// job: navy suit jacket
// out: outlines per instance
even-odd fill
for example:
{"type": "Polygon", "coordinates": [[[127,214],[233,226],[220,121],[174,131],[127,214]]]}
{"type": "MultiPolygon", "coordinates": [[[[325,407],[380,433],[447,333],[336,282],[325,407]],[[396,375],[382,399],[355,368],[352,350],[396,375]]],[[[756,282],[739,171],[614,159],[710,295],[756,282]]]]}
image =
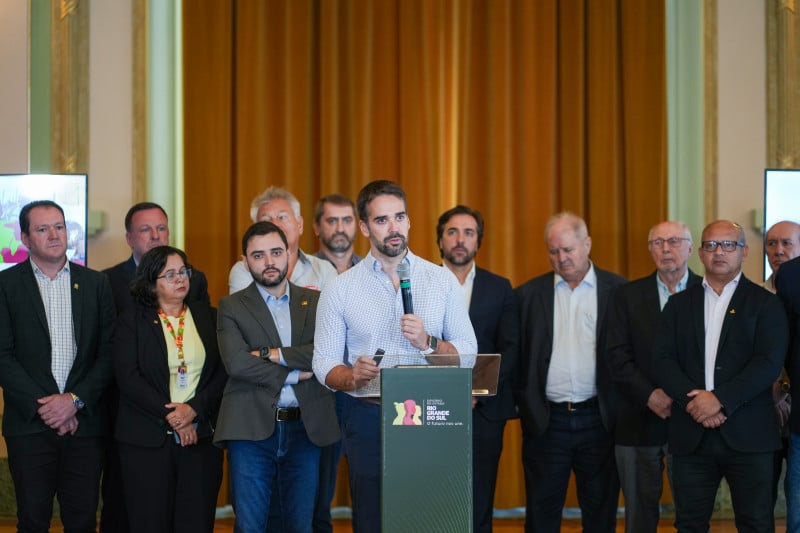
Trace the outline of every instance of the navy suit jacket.
{"type": "MultiPolygon", "coordinates": [[[[135,304],[119,317],[114,336],[114,356],[116,377],[120,394],[115,434],[118,441],[145,447],[157,447],[163,445],[165,439],[173,437],[166,434],[170,429],[165,418],[170,411],[164,404],[170,403],[169,374],[167,346],[157,309],[135,304]]],[[[194,397],[186,402],[196,411],[197,432],[198,438],[210,437],[213,432],[226,379],[226,375],[220,359],[216,336],[216,311],[206,304],[198,302],[188,302],[194,324],[205,350],[205,361],[194,397]]]]}
{"type": "MultiPolygon", "coordinates": [[[[727,419],[718,430],[730,448],[742,452],[767,452],[780,448],[781,442],[772,396],[772,385],[780,374],[788,344],[788,327],[785,313],[780,301],[775,295],[750,281],[742,275],[729,303],[721,329],[715,364],[713,391],[723,406],[727,419]]],[[[686,394],[693,389],[705,389],[705,338],[704,287],[700,283],[670,298],[660,317],[655,342],[655,371],[659,385],[674,399],[669,423],[669,447],[673,454],[688,454],[695,450],[702,438],[706,430],[686,412],[686,406],[691,399],[686,394]]]]}
{"type": "MultiPolygon", "coordinates": [[[[550,409],[545,390],[553,343],[554,297],[554,273],[550,272],[527,282],[515,290],[520,314],[520,367],[517,391],[517,403],[523,429],[538,436],[548,428],[550,409]]],[[[611,295],[615,288],[626,282],[625,278],[613,273],[602,270],[594,266],[597,277],[596,375],[598,396],[602,418],[606,429],[611,431],[613,420],[613,407],[609,393],[610,381],[605,356],[606,312],[611,295]]]]}
{"type": "MultiPolygon", "coordinates": [[[[51,431],[38,416],[38,398],[60,393],[51,370],[51,341],[45,309],[30,260],[0,272],[0,385],[3,389],[5,408],[3,419],[3,433],[7,436],[18,436],[51,431]]],[[[114,316],[113,302],[108,280],[98,272],[70,263],[72,318],[77,352],[66,385],[65,392],[73,392],[85,402],[86,407],[76,413],[79,424],[76,436],[91,437],[106,435],[108,431],[106,406],[100,397],[112,380],[111,342],[114,316]]]]}
{"type": "Polygon", "coordinates": [[[778,295],[783,302],[788,315],[790,336],[790,347],[786,357],[785,366],[792,385],[790,391],[793,406],[799,406],[791,411],[789,423],[791,432],[800,435],[800,258],[796,258],[782,264],[775,277],[775,285],[778,295]]]}
{"type": "MultiPolygon", "coordinates": [[[[111,286],[115,306],[118,314],[122,314],[128,307],[132,307],[136,304],[130,292],[130,284],[133,280],[135,276],[137,267],[132,255],[129,259],[102,271],[108,276],[111,286]]],[[[208,283],[206,277],[203,272],[193,269],[192,276],[190,280],[190,289],[185,301],[198,301],[210,305],[210,298],[208,292],[208,283]]]]}
{"type": "Polygon", "coordinates": [[[512,288],[509,280],[483,269],[476,267],[469,310],[469,315],[478,342],[478,353],[484,354],[501,353],[501,362],[497,395],[493,397],[480,397],[474,411],[492,421],[499,421],[517,417],[513,394],[513,379],[517,371],[519,332],[517,307],[512,288]]]}
{"type": "MultiPolygon", "coordinates": [[[[648,408],[647,402],[652,392],[657,388],[653,362],[653,348],[655,331],[661,310],[657,281],[657,272],[650,275],[627,283],[619,287],[613,294],[608,313],[607,348],[607,360],[613,385],[616,409],[615,416],[615,443],[627,446],[658,446],[667,443],[667,421],[659,417],[648,408]]],[[[702,283],[701,277],[689,271],[686,288],[702,283]]]]}

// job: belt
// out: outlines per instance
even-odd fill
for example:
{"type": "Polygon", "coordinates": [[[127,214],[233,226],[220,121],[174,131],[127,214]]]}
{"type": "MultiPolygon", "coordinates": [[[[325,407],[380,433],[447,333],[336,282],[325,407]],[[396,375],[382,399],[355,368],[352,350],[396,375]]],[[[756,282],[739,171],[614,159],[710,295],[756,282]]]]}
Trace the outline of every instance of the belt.
{"type": "Polygon", "coordinates": [[[278,407],[275,412],[275,421],[296,421],[301,419],[301,411],[299,407],[283,407],[285,408],[278,407]]]}
{"type": "Polygon", "coordinates": [[[551,409],[556,410],[564,410],[571,412],[588,409],[598,408],[599,406],[598,397],[594,397],[580,402],[549,402],[551,409]]]}

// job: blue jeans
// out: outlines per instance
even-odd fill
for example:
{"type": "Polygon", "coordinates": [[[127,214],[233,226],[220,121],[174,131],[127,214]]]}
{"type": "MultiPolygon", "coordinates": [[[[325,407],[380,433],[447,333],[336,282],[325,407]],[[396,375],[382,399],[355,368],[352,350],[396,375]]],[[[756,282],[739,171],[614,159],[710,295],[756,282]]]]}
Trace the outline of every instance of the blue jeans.
{"type": "Polygon", "coordinates": [[[787,529],[787,533],[800,533],[800,434],[792,433],[789,436],[789,448],[785,483],[787,514],[786,523],[787,529]]]}
{"type": "Polygon", "coordinates": [[[277,422],[273,435],[267,439],[259,441],[227,441],[228,457],[230,468],[230,481],[233,506],[236,517],[234,531],[238,533],[263,532],[266,528],[273,481],[276,477],[280,493],[280,509],[285,532],[311,533],[315,498],[317,492],[320,449],[309,440],[302,421],[286,422],[277,422]]]}

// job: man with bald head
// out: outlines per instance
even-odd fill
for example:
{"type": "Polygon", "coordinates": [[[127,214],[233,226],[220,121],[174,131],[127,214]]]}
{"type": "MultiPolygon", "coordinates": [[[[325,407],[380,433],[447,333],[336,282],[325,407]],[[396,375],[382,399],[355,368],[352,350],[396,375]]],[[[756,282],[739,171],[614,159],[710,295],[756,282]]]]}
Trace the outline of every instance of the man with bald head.
{"type": "Polygon", "coordinates": [[[746,278],[740,269],[748,251],[743,228],[735,222],[721,220],[710,223],[703,231],[698,253],[706,271],[702,283],[670,297],[660,317],[655,339],[655,373],[658,383],[673,400],[668,440],[673,459],[673,492],[676,508],[676,529],[681,532],[707,532],[720,480],[725,477],[730,487],[737,529],[741,531],[774,532],[773,502],[774,452],[781,446],[777,420],[773,411],[772,384],[781,370],[788,346],[788,327],[785,312],[777,297],[746,278]]]}
{"type": "Polygon", "coordinates": [[[768,279],[762,285],[772,292],[776,292],[774,278],[780,267],[784,263],[796,257],[800,256],[800,224],[791,221],[783,220],[771,226],[766,233],[764,243],[765,252],[772,272],[768,279]]]}
{"type": "Polygon", "coordinates": [[[625,282],[624,278],[595,267],[589,257],[592,243],[585,222],[573,213],[560,213],[551,218],[545,229],[545,241],[553,271],[528,281],[515,290],[520,316],[519,378],[517,400],[523,433],[523,462],[526,490],[526,532],[560,532],[562,514],[571,470],[575,473],[584,532],[615,532],[619,485],[614,460],[614,441],[610,429],[613,422],[608,401],[610,383],[605,356],[605,318],[607,306],[614,289],[625,282]]]}
{"type": "Polygon", "coordinates": [[[701,282],[702,278],[689,270],[688,261],[693,249],[692,233],[684,223],[673,221],[664,221],[652,227],[648,235],[648,248],[656,268],[652,274],[625,284],[615,292],[609,309],[608,328],[608,361],[612,380],[617,390],[614,428],[616,464],[625,501],[626,533],[644,533],[658,531],[664,462],[667,456],[667,420],[670,416],[672,400],[656,382],[653,366],[653,337],[661,310],[672,295],[701,282]]]}

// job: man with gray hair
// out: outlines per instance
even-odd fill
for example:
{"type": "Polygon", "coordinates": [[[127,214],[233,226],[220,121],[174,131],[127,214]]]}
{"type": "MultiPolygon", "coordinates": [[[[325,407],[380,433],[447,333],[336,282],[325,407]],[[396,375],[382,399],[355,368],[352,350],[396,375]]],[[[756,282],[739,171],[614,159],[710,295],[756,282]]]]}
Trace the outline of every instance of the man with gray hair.
{"type": "Polygon", "coordinates": [[[625,533],[655,533],[658,527],[664,463],[667,458],[667,420],[671,414],[672,399],[656,383],[653,366],[653,340],[657,322],[662,309],[672,295],[701,282],[702,278],[688,269],[688,260],[694,248],[690,229],[682,222],[666,221],[651,227],[648,236],[648,248],[656,267],[652,274],[625,284],[616,290],[609,306],[607,356],[611,377],[617,391],[614,430],[616,464],[625,501],[625,533]]]}
{"type": "Polygon", "coordinates": [[[526,532],[560,532],[563,508],[571,471],[575,473],[583,530],[587,532],[613,533],[616,529],[616,514],[619,486],[614,460],[614,447],[609,397],[610,380],[605,359],[605,319],[607,306],[614,289],[626,281],[621,276],[596,268],[589,257],[592,243],[584,219],[567,212],[552,216],[545,229],[545,241],[553,271],[530,280],[515,290],[520,312],[520,368],[517,400],[523,433],[523,462],[526,490],[526,532]]]}
{"type": "MultiPolygon", "coordinates": [[[[287,238],[290,255],[288,278],[294,285],[320,290],[337,275],[336,269],[328,262],[304,253],[299,247],[299,239],[303,232],[304,224],[299,202],[295,196],[283,188],[272,186],[253,199],[250,212],[253,222],[264,221],[273,222],[283,231],[287,238]]],[[[230,294],[245,288],[252,282],[252,275],[247,269],[245,261],[241,260],[232,266],[229,276],[229,286],[230,294]]]]}
{"type": "Polygon", "coordinates": [[[776,293],[774,278],[780,267],[784,263],[796,257],[800,256],[800,224],[788,220],[784,220],[776,223],[769,228],[765,235],[764,245],[765,253],[772,272],[768,279],[761,285],[775,294],[776,293]]]}

